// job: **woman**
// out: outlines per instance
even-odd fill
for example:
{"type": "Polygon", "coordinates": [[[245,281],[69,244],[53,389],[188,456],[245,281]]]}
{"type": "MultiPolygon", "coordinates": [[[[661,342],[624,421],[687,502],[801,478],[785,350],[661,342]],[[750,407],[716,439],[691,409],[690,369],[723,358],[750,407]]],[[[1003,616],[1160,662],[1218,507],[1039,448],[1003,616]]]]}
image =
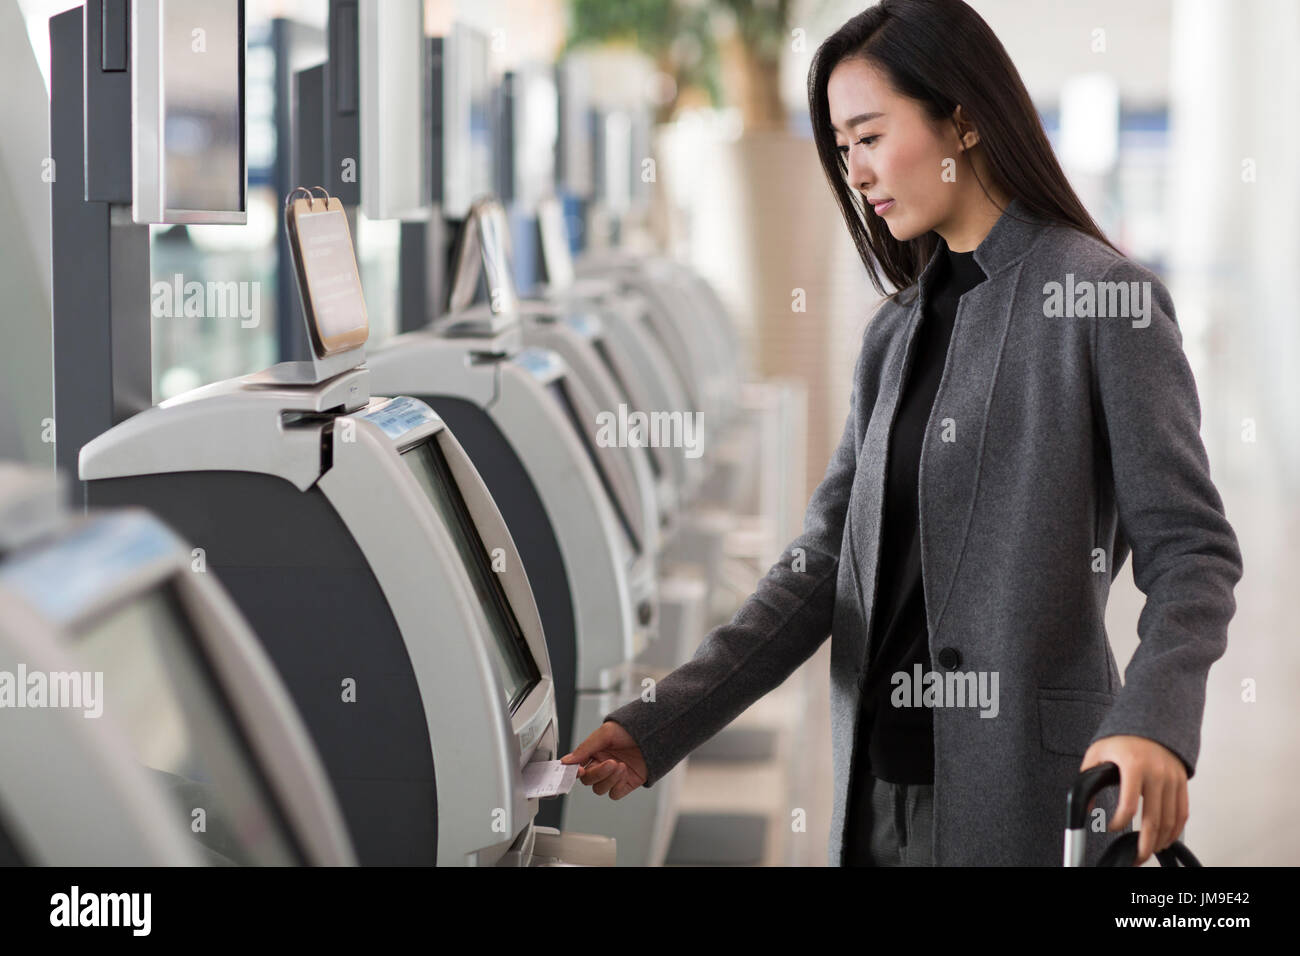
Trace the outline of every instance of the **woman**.
{"type": "Polygon", "coordinates": [[[805,527],[729,623],[712,630],[693,658],[660,681],[652,693],[617,710],[564,761],[583,763],[582,782],[615,799],[652,783],[805,661],[830,632],[835,797],[829,850],[832,865],[1060,864],[1064,794],[1080,769],[1111,760],[1120,766],[1121,786],[1099,795],[1086,857],[1090,866],[1131,822],[1143,797],[1137,864],[1178,837],[1188,816],[1187,783],[1196,766],[1208,668],[1224,651],[1242,557],[1210,474],[1199,432],[1200,409],[1169,295],[1158,278],[1114,249],[1082,207],[1056,161],[1022,81],[999,41],[980,17],[960,0],[886,0],[851,19],[820,47],[809,73],[809,100],[817,153],[875,288],[895,286],[865,330],[843,437],[808,507],[805,527]],[[1122,685],[1103,624],[1109,586],[1131,549],[1135,581],[1146,596],[1138,645],[1122,685]]]}

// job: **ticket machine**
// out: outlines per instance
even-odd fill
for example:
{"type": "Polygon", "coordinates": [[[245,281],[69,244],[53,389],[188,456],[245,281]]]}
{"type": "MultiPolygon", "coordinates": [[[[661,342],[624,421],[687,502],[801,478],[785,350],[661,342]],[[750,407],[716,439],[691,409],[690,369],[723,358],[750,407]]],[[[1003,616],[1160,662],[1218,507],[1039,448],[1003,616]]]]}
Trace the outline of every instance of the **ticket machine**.
{"type": "Polygon", "coordinates": [[[0,860],[43,865],[347,865],[356,862],[338,807],[303,724],[265,654],[223,590],[172,532],[145,511],[132,510],[76,515],[61,506],[47,473],[2,465],[0,482],[0,681],[9,683],[0,736],[0,860]]]}
{"type": "MultiPolygon", "coordinates": [[[[434,408],[463,442],[511,529],[534,587],[556,670],[560,708],[572,708],[565,735],[586,734],[615,706],[641,692],[641,674],[630,665],[656,636],[658,608],[654,543],[658,523],[642,517],[656,513],[636,484],[619,479],[619,463],[628,471],[629,449],[599,446],[592,435],[599,403],[556,351],[525,346],[518,310],[481,307],[449,313],[426,330],[398,335],[370,354],[368,362],[376,387],[417,397],[434,408]]],[[[646,790],[647,800],[623,803],[612,816],[587,787],[569,794],[559,809],[566,827],[610,834],[618,840],[621,864],[661,863],[671,834],[676,781],[661,794],[646,790]],[[584,823],[599,813],[599,827],[584,823]]],[[[475,202],[463,242],[486,242],[491,251],[485,260],[463,248],[455,261],[465,269],[458,282],[474,286],[481,273],[497,304],[514,301],[492,201],[475,202]]],[[[567,736],[562,752],[581,736],[567,736]]]]}
{"type": "MultiPolygon", "coordinates": [[[[558,757],[550,665],[528,578],[501,517],[464,451],[438,416],[418,400],[372,397],[364,364],[368,322],[346,218],[337,200],[304,192],[290,198],[285,213],[311,355],[250,376],[214,383],[155,406],[150,402],[148,223],[246,222],[243,2],[203,8],[208,53],[195,58],[189,47],[195,4],[152,1],[62,13],[51,20],[52,139],[61,169],[52,206],[56,288],[76,291],[54,301],[58,459],[75,463],[89,504],[148,506],[196,548],[256,632],[300,713],[326,770],[358,858],[364,864],[524,865],[558,858],[612,863],[613,843],[534,827],[538,803],[522,781],[529,761],[558,757]]],[[[368,3],[334,27],[368,36],[376,49],[405,31],[410,5],[368,3]]],[[[374,198],[381,206],[403,207],[405,195],[385,187],[374,198]]]]}
{"type": "MultiPolygon", "coordinates": [[[[364,348],[368,324],[345,218],[337,201],[298,197],[289,205],[304,310],[315,352],[307,363],[284,363],[259,374],[206,386],[140,413],[92,441],[81,453],[81,473],[91,505],[145,503],[198,547],[259,635],[299,707],[327,769],[363,864],[519,865],[558,856],[575,840],[533,826],[539,800],[526,796],[522,770],[531,761],[558,758],[554,694],[549,659],[526,568],[487,488],[460,443],[435,412],[417,398],[372,398],[364,348]]],[[[612,841],[597,842],[584,859],[612,859],[612,841]]]]}

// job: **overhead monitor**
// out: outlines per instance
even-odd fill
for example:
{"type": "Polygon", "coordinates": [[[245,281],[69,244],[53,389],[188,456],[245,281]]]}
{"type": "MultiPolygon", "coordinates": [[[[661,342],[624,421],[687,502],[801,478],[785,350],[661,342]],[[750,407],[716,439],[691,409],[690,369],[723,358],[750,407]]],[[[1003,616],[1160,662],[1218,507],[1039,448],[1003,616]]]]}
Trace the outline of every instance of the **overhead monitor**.
{"type": "Polygon", "coordinates": [[[507,118],[510,128],[510,146],[512,154],[509,164],[512,198],[526,210],[534,210],[542,200],[554,192],[556,180],[556,155],[558,132],[558,94],[552,70],[535,67],[524,67],[511,74],[510,114],[507,118]]]}
{"type": "Polygon", "coordinates": [[[600,196],[611,210],[617,213],[625,213],[631,205],[634,166],[631,118],[628,113],[621,110],[611,110],[602,114],[600,118],[601,173],[600,180],[600,196]]]}
{"type": "Polygon", "coordinates": [[[574,197],[588,199],[592,197],[595,185],[595,173],[593,169],[593,121],[590,68],[585,60],[575,56],[568,56],[557,65],[558,115],[558,179],[561,189],[574,197]]]}
{"type": "Polygon", "coordinates": [[[553,197],[543,201],[538,208],[538,221],[542,253],[546,269],[547,284],[554,290],[564,290],[575,282],[575,273],[568,229],[561,203],[553,197]]]}
{"type": "Polygon", "coordinates": [[[439,135],[442,162],[433,164],[434,171],[441,170],[441,182],[435,185],[435,194],[439,199],[443,215],[452,219],[464,218],[475,200],[493,190],[493,155],[492,85],[489,64],[489,44],[486,35],[463,23],[456,23],[442,43],[441,70],[435,85],[440,92],[439,135]]]}
{"type": "Polygon", "coordinates": [[[247,217],[245,74],[245,5],[243,1],[215,3],[206,0],[137,0],[131,4],[131,50],[133,218],[136,223],[246,223],[247,217]]]}
{"type": "Polygon", "coordinates": [[[360,0],[358,24],[358,58],[361,111],[360,122],[360,162],[361,208],[370,219],[421,219],[429,200],[426,186],[425,85],[422,80],[426,73],[422,3],[385,0],[360,0]]]}

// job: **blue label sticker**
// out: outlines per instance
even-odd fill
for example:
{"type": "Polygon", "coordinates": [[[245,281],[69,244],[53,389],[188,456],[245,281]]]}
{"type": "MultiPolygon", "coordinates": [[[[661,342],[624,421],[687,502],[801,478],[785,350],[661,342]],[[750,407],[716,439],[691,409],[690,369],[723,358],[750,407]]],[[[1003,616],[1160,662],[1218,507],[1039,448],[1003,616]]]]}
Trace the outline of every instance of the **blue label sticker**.
{"type": "Polygon", "coordinates": [[[549,350],[535,347],[529,347],[521,350],[512,360],[515,364],[524,369],[540,381],[545,383],[563,374],[564,369],[557,354],[549,350]]]}
{"type": "Polygon", "coordinates": [[[388,437],[396,441],[409,432],[421,426],[439,421],[437,414],[424,402],[408,396],[399,396],[378,407],[359,416],[381,428],[388,437]]]}
{"type": "Polygon", "coordinates": [[[59,541],[16,556],[0,568],[0,582],[19,593],[33,605],[57,622],[71,621],[141,569],[181,551],[183,545],[164,524],[147,515],[135,513],[110,514],[93,519],[59,541]]]}
{"type": "Polygon", "coordinates": [[[599,321],[593,316],[587,313],[572,313],[565,316],[564,321],[573,331],[585,338],[590,339],[595,338],[601,330],[599,321]]]}

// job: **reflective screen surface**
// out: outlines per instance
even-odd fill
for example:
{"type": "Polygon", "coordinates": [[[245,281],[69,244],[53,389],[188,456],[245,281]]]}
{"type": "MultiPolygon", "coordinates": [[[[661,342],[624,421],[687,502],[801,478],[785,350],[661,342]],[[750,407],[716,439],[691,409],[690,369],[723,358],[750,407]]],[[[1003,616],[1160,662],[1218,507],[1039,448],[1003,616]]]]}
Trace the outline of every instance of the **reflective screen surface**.
{"type": "Polygon", "coordinates": [[[137,759],[151,771],[175,807],[181,825],[199,844],[207,863],[222,865],[295,865],[301,863],[279,813],[267,793],[259,771],[209,673],[207,664],[196,656],[197,645],[174,593],[167,586],[146,593],[107,613],[83,632],[77,650],[85,668],[103,674],[104,714],[126,732],[137,759]]]}
{"type": "Polygon", "coordinates": [[[624,535],[626,543],[633,555],[640,554],[641,547],[630,520],[596,450],[593,437],[583,425],[580,417],[565,386],[563,378],[556,378],[545,387],[554,398],[578,434],[590,460],[600,479],[603,489],[613,508],[624,535]]]}
{"type": "Polygon", "coordinates": [[[162,46],[163,180],[165,209],[240,212],[245,209],[244,185],[242,91],[243,32],[238,3],[213,3],[208,0],[167,0],[162,5],[162,46]]]}
{"type": "Polygon", "coordinates": [[[419,482],[452,538],[461,562],[470,578],[491,630],[490,644],[504,687],[505,702],[512,714],[540,678],[540,672],[496,571],[492,570],[490,558],[435,435],[402,453],[401,457],[419,482]]]}
{"type": "MultiPolygon", "coordinates": [[[[633,394],[629,389],[610,353],[603,338],[595,337],[591,341],[602,363],[618,387],[621,395],[631,399],[633,394]]],[[[653,476],[657,479],[662,476],[662,469],[656,456],[646,444],[643,448],[653,476]]]]}

